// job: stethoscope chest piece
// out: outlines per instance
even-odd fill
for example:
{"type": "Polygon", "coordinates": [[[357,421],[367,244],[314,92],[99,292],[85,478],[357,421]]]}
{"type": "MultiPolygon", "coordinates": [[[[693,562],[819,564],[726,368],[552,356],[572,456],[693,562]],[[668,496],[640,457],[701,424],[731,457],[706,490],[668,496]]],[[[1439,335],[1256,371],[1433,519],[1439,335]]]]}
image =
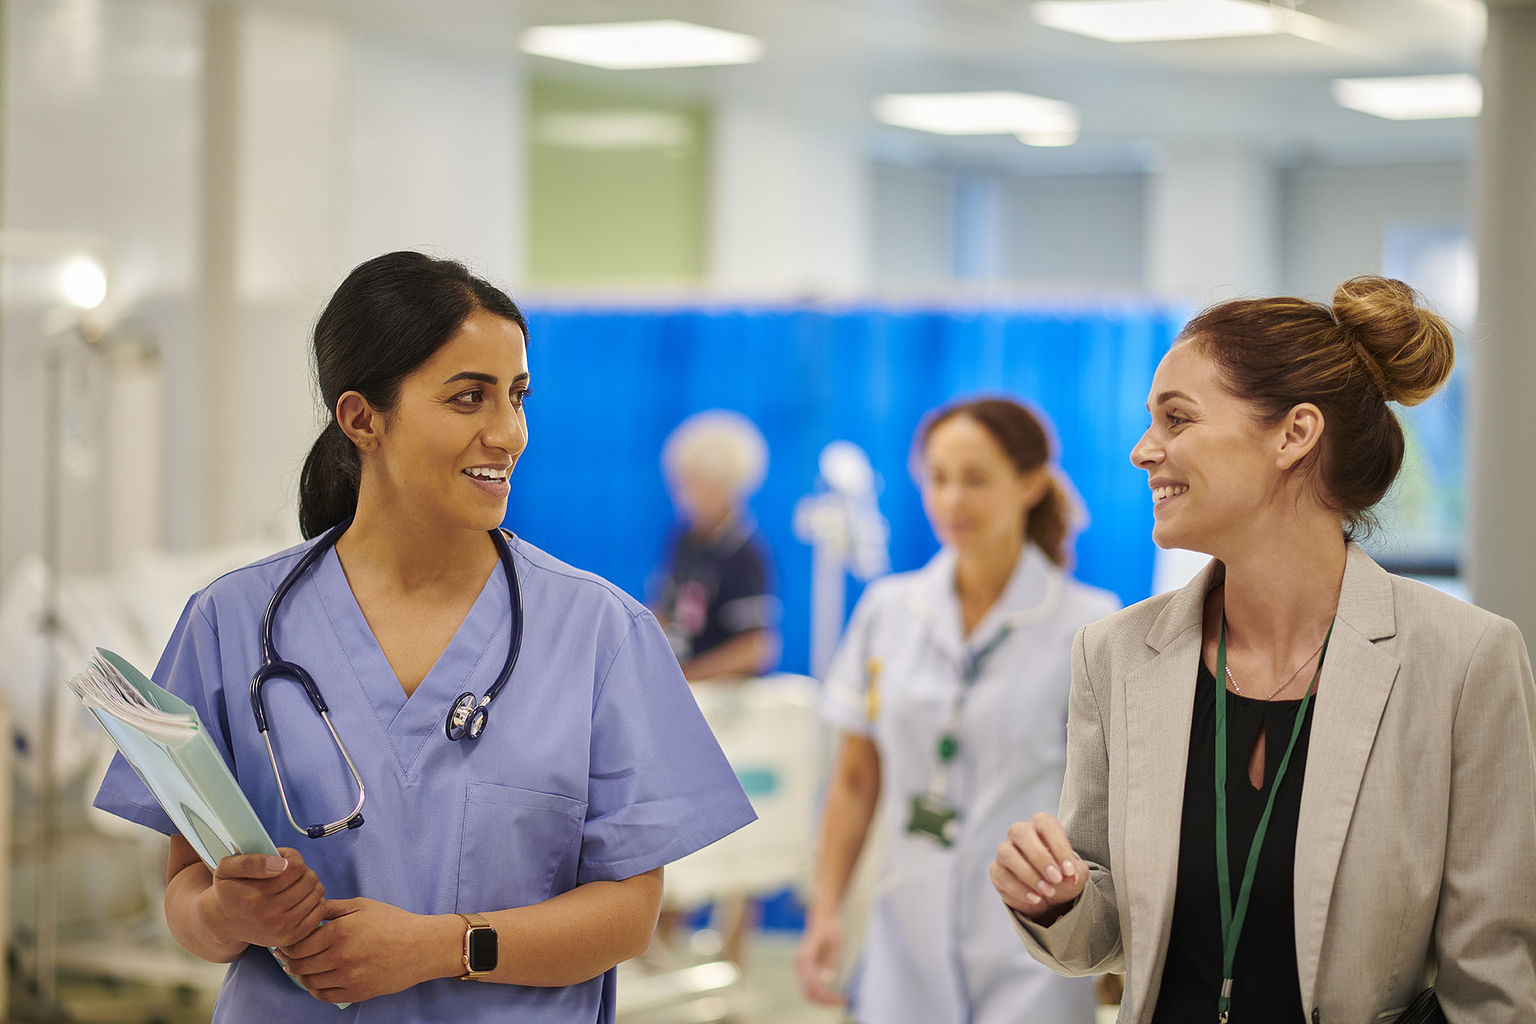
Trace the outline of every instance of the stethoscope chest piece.
{"type": "Polygon", "coordinates": [[[477,705],[475,694],[464,691],[455,701],[445,722],[445,733],[450,740],[459,741],[466,737],[475,741],[483,732],[488,722],[488,711],[489,695],[477,705]]]}
{"type": "Polygon", "coordinates": [[[488,722],[488,705],[499,694],[514,670],[520,651],[523,632],[523,613],[521,585],[506,537],[500,530],[492,530],[491,535],[505,569],[509,587],[509,598],[511,606],[511,636],[506,660],[500,673],[484,697],[478,700],[472,692],[461,693],[455,700],[445,719],[445,733],[448,739],[455,742],[465,739],[478,740],[488,722]]]}

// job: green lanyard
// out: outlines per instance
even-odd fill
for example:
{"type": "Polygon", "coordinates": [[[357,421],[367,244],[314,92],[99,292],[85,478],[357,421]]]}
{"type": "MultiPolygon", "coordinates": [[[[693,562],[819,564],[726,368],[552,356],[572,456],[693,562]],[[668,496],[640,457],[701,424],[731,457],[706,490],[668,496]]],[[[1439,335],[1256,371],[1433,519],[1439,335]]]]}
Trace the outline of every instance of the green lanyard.
{"type": "Polygon", "coordinates": [[[952,704],[945,724],[937,745],[939,767],[931,783],[930,792],[935,796],[942,797],[946,791],[948,767],[957,755],[960,747],[959,730],[965,700],[970,687],[976,682],[992,654],[1006,641],[1013,631],[1013,626],[1006,626],[980,650],[966,660],[960,672],[961,686],[952,704]]]}
{"type": "Polygon", "coordinates": [[[1226,672],[1225,616],[1223,611],[1219,638],[1216,677],[1216,700],[1215,779],[1217,814],[1216,850],[1223,946],[1223,980],[1218,1002],[1218,1024],[1228,1024],[1236,949],[1247,910],[1260,853],[1275,800],[1303,726],[1332,633],[1332,623],[1320,651],[1317,669],[1298,710],[1290,739],[1272,784],[1270,793],[1251,844],[1235,910],[1232,903],[1228,846],[1226,672]]]}

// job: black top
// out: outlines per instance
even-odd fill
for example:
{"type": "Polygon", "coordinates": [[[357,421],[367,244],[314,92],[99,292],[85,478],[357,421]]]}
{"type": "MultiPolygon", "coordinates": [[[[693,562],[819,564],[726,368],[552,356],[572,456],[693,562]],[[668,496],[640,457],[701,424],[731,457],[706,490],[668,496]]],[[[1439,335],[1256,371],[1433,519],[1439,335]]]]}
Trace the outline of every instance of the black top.
{"type": "MultiPolygon", "coordinates": [[[[1222,978],[1222,936],[1216,861],[1215,752],[1216,680],[1202,661],[1198,672],[1183,806],[1175,906],[1167,955],[1153,1021],[1157,1024],[1215,1021],[1222,978]]],[[[1295,844],[1315,699],[1303,727],[1273,808],[1235,958],[1231,1010],[1231,1024],[1305,1024],[1296,957],[1293,901],[1295,844]]],[[[1234,908],[1253,837],[1293,728],[1300,701],[1261,701],[1228,692],[1228,834],[1232,897],[1234,908]],[[1248,762],[1261,725],[1266,733],[1264,789],[1254,790],[1249,778],[1248,762]]]]}
{"type": "Polygon", "coordinates": [[[658,582],[656,607],[662,612],[669,641],[680,662],[694,658],[742,633],[778,625],[780,605],[776,597],[772,566],[763,537],[753,522],[735,520],[713,539],[688,531],[679,531],[672,539],[670,559],[658,582]]]}

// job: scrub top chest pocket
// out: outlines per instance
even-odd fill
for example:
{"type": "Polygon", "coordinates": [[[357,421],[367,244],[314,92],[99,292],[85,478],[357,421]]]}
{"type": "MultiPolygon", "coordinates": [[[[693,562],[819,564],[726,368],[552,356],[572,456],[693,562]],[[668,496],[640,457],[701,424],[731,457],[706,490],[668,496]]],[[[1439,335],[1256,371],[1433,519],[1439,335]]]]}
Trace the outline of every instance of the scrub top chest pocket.
{"type": "Polygon", "coordinates": [[[460,854],[456,911],[479,912],[533,905],[575,887],[587,804],[569,797],[478,781],[467,788],[460,854]]]}

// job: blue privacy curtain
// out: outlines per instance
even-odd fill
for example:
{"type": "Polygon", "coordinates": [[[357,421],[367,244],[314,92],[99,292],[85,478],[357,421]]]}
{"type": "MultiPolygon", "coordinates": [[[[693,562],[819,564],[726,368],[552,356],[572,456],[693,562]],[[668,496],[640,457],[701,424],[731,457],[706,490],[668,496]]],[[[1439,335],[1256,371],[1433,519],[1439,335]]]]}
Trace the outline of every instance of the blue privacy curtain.
{"type": "Polygon", "coordinates": [[[528,403],[530,443],[512,478],[507,527],[562,560],[598,574],[643,600],[675,518],[658,465],[660,449],[670,429],[691,413],[712,407],[738,410],[759,425],[771,449],[767,482],[750,504],[773,550],[784,608],[784,670],[804,672],[808,667],[810,552],[791,532],[793,503],[814,488],[818,453],[829,440],[846,439],[865,448],[884,483],[879,505],[891,523],[891,562],[896,571],[918,568],[938,550],[907,468],[910,440],[924,412],[958,396],[998,392],[1024,399],[1052,419],[1060,442],[1061,463],[1087,506],[1091,524],[1078,540],[1076,576],[1133,602],[1148,596],[1152,576],[1151,505],[1144,474],[1130,466],[1128,452],[1147,425],[1145,403],[1153,371],[1184,318],[1174,311],[1136,307],[1083,310],[681,309],[529,309],[529,358],[535,394],[528,403]]]}

